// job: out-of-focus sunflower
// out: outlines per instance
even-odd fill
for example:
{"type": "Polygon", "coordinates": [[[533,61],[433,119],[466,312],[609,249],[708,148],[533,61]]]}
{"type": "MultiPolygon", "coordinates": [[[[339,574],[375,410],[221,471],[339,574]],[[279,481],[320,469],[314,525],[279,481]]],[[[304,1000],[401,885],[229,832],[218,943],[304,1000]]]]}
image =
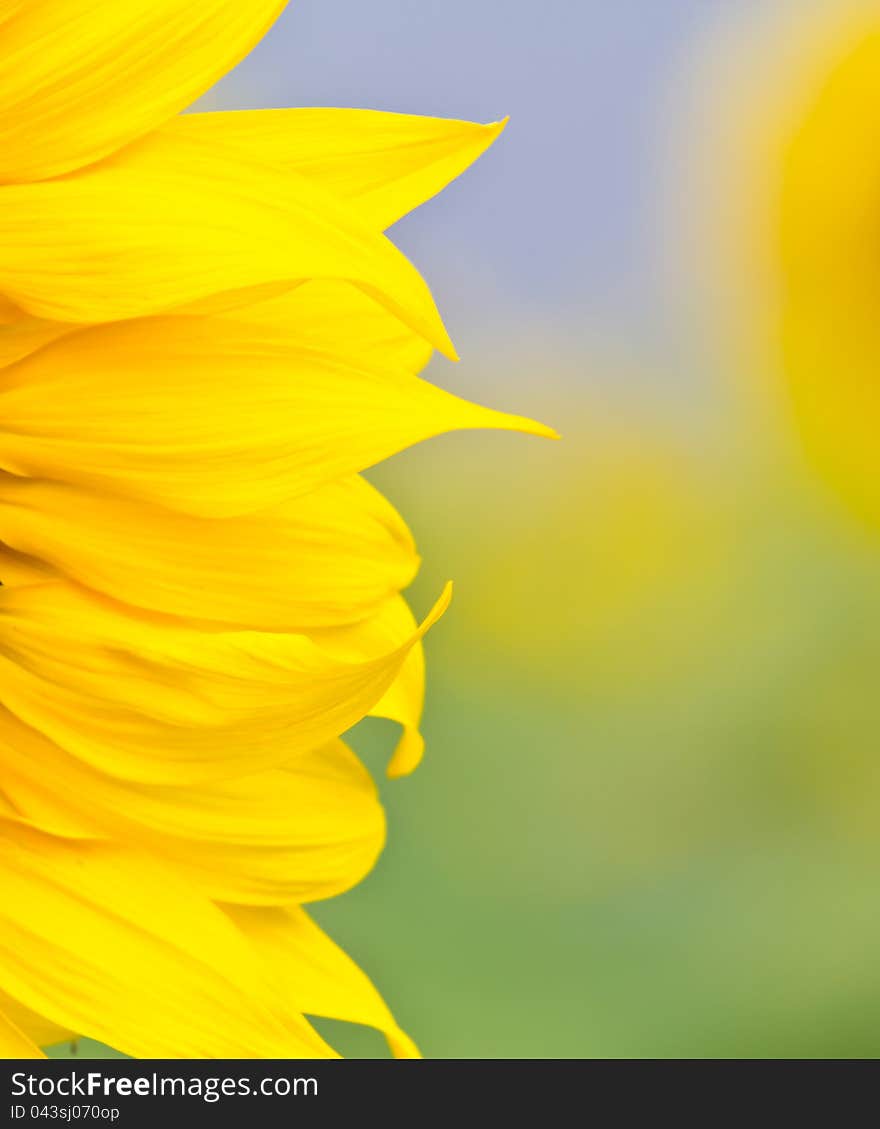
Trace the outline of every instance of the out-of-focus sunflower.
{"type": "Polygon", "coordinates": [[[880,418],[880,322],[877,317],[880,285],[880,15],[871,0],[844,0],[831,4],[809,0],[746,23],[744,42],[721,38],[731,79],[712,82],[728,93],[721,113],[711,117],[710,163],[720,170],[722,210],[710,212],[722,254],[722,275],[728,314],[734,312],[729,343],[742,369],[775,387],[774,377],[782,373],[783,408],[813,466],[849,507],[873,525],[880,524],[880,451],[876,439],[880,418]]]}
{"type": "Polygon", "coordinates": [[[826,48],[810,71],[811,84],[803,91],[801,111],[784,142],[779,199],[782,333],[782,357],[799,428],[817,466],[845,499],[874,525],[880,521],[880,335],[880,15],[844,4],[826,38],[826,48]]]}
{"type": "Polygon", "coordinates": [[[448,592],[419,627],[400,595],[419,563],[407,526],[358,472],[410,444],[453,428],[513,428],[549,435],[538,425],[463,401],[418,378],[434,347],[455,355],[428,289],[382,231],[457,175],[491,143],[502,127],[362,111],[317,109],[175,116],[255,44],[284,5],[276,1],[11,0],[0,4],[0,194],[0,365],[0,523],[0,668],[0,1055],[22,1057],[71,1034],[84,1034],[141,1057],[325,1056],[334,1053],[303,1017],[326,1016],[378,1027],[398,1056],[418,1053],[364,975],[301,908],[351,887],[370,869],[384,841],[384,820],[374,785],[339,736],[366,714],[392,718],[404,729],[388,771],[404,775],[421,757],[422,636],[447,606],[448,592]]]}

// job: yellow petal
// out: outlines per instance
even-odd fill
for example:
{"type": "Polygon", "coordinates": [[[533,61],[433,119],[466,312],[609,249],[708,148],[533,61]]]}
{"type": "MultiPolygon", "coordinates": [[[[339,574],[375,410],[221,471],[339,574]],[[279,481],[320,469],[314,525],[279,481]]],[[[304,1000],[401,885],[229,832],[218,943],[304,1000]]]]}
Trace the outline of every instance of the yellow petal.
{"type": "Polygon", "coordinates": [[[370,716],[385,718],[398,722],[404,729],[387,767],[387,775],[392,779],[411,774],[420,763],[424,752],[425,743],[419,728],[424,704],[425,678],[425,664],[422,644],[418,643],[408,655],[397,677],[380,700],[370,711],[370,716]]]}
{"type": "Polygon", "coordinates": [[[0,542],[0,581],[3,587],[17,587],[22,585],[39,584],[58,579],[58,573],[50,565],[36,558],[21,554],[17,552],[0,542]]]}
{"type": "MultiPolygon", "coordinates": [[[[382,366],[395,371],[418,374],[434,355],[432,347],[377,301],[348,283],[331,280],[316,280],[294,287],[273,287],[265,297],[257,300],[252,289],[199,303],[193,303],[169,312],[169,316],[191,316],[207,305],[212,316],[229,317],[233,322],[258,327],[284,327],[291,339],[295,336],[300,347],[331,354],[368,367],[382,366]]],[[[40,319],[17,312],[6,322],[0,321],[0,368],[13,363],[78,328],[68,323],[40,319]]]]}
{"type": "Polygon", "coordinates": [[[58,581],[0,589],[0,671],[6,708],[83,761],[119,778],[177,785],[223,779],[283,763],[338,736],[366,714],[390,686],[410,650],[444,611],[451,595],[448,589],[417,631],[387,652],[361,661],[348,661],[328,653],[306,635],[224,631],[207,632],[125,608],[58,581]]]}
{"type": "Polygon", "coordinates": [[[220,520],[209,520],[60,484],[0,474],[0,524],[6,544],[19,552],[39,557],[76,581],[135,606],[177,616],[274,631],[304,629],[359,620],[411,581],[418,563],[411,536],[392,506],[365,480],[355,477],[332,482],[295,500],[252,515],[220,520]]]}
{"type": "Polygon", "coordinates": [[[0,466],[14,473],[102,487],[198,514],[223,517],[263,509],[372,464],[420,440],[457,428],[516,429],[542,435],[554,434],[534,422],[471,404],[415,377],[381,367],[359,367],[342,357],[299,346],[295,326],[249,325],[223,319],[177,317],[122,323],[73,333],[0,372],[0,466]]]}
{"type": "Polygon", "coordinates": [[[804,72],[803,100],[795,117],[785,119],[785,136],[774,135],[766,151],[773,156],[773,236],[764,273],[756,279],[759,308],[749,310],[749,331],[767,328],[784,369],[786,401],[813,465],[860,518],[876,528],[880,521],[880,452],[877,441],[880,407],[877,373],[880,360],[880,329],[877,317],[878,282],[874,249],[877,214],[877,134],[880,127],[880,37],[876,9],[866,5],[867,21],[822,28],[820,55],[808,50],[803,57],[819,69],[804,72]],[[777,288],[769,296],[780,303],[768,302],[767,279],[777,288]]]}
{"type": "Polygon", "coordinates": [[[44,1058],[37,1044],[18,1027],[4,1010],[0,1001],[0,1059],[15,1059],[44,1058]]]}
{"type": "Polygon", "coordinates": [[[333,1053],[302,1018],[275,1008],[262,972],[226,917],[178,877],[175,870],[131,849],[104,843],[75,842],[55,838],[22,824],[0,818],[0,849],[3,859],[0,907],[0,982],[9,995],[52,1022],[114,1046],[125,1053],[139,1057],[327,1057],[333,1053]]]}
{"type": "Polygon", "coordinates": [[[227,907],[226,911],[247,939],[262,962],[273,989],[285,1007],[314,1016],[346,1021],[376,1028],[385,1035],[396,1058],[419,1058],[419,1052],[412,1040],[400,1029],[387,1006],[368,978],[348,956],[318,927],[301,907],[273,908],[227,907]]]}
{"type": "Polygon", "coordinates": [[[23,3],[5,3],[0,11],[0,38],[4,62],[0,78],[0,181],[29,181],[55,176],[95,161],[160,125],[209,88],[261,39],[285,5],[279,0],[126,0],[29,0],[23,3]]]}
{"type": "Polygon", "coordinates": [[[261,301],[238,306],[222,314],[227,320],[277,334],[279,326],[301,349],[314,351],[367,368],[382,368],[396,372],[418,374],[431,358],[433,351],[424,339],[413,332],[379,303],[348,283],[331,280],[315,280],[261,301]]]}
{"type": "MultiPolygon", "coordinates": [[[[38,1048],[51,1046],[75,1037],[74,1033],[55,1024],[20,1004],[0,990],[0,1057],[14,1057],[6,1053],[3,1041],[2,1029],[4,1019],[9,1022],[28,1040],[38,1048]]],[[[35,1055],[27,1057],[39,1057],[35,1055]]]]}
{"type": "MultiPolygon", "coordinates": [[[[393,682],[382,697],[369,711],[369,716],[385,718],[399,723],[404,729],[388,767],[388,775],[393,778],[409,774],[417,767],[423,755],[424,743],[419,727],[424,703],[425,667],[423,649],[420,642],[411,650],[393,682]]],[[[358,623],[313,633],[313,638],[323,650],[349,661],[364,661],[399,646],[415,632],[417,625],[405,598],[398,596],[388,600],[370,617],[358,623]]]]}
{"type": "Polygon", "coordinates": [[[70,324],[44,320],[25,315],[19,315],[14,319],[0,325],[0,368],[12,364],[54,340],[71,331],[70,324]]]}
{"type": "Polygon", "coordinates": [[[425,282],[406,258],[382,235],[367,228],[347,205],[292,171],[244,159],[238,150],[171,136],[154,136],[129,147],[120,155],[63,179],[4,187],[4,205],[0,213],[0,292],[35,317],[78,323],[94,323],[154,314],[221,292],[317,278],[347,279],[378,299],[436,348],[454,358],[455,354],[425,282]]]}
{"type": "Polygon", "coordinates": [[[128,801],[125,816],[132,836],[169,860],[211,899],[254,905],[312,901],[332,897],[353,887],[371,871],[385,843],[385,816],[369,773],[342,741],[302,754],[280,768],[207,786],[163,790],[142,785],[128,801]]]}
{"type": "Polygon", "coordinates": [[[180,116],[163,127],[165,133],[233,145],[251,159],[267,161],[297,171],[342,198],[356,202],[357,213],[368,226],[383,230],[442,190],[482,154],[502,132],[506,121],[484,125],[465,121],[364,110],[320,108],[289,109],[203,113],[180,116]]]}
{"type": "Polygon", "coordinates": [[[371,776],[341,740],[300,756],[279,768],[210,785],[175,787],[127,784],[92,769],[5,711],[0,709],[0,759],[6,787],[20,814],[42,829],[69,838],[110,838],[138,844],[169,861],[210,899],[249,904],[276,904],[330,897],[352,887],[370,871],[384,843],[385,819],[371,776]]]}
{"type": "MultiPolygon", "coordinates": [[[[377,301],[348,283],[331,280],[315,280],[293,287],[272,287],[266,296],[258,300],[253,289],[224,295],[169,311],[169,316],[189,316],[204,312],[256,327],[284,328],[291,338],[296,337],[299,347],[320,351],[369,367],[381,366],[397,371],[417,374],[426,366],[433,353],[432,347],[377,301]]],[[[6,322],[0,321],[0,368],[13,363],[77,328],[69,323],[44,320],[17,312],[6,322]]]]}

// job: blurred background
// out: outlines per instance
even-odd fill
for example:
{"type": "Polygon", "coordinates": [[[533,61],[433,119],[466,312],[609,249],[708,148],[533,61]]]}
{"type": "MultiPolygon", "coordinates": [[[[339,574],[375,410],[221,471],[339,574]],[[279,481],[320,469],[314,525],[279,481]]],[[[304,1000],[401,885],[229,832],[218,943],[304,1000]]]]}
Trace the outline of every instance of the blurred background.
{"type": "MultiPolygon", "coordinates": [[[[413,778],[381,784],[390,819],[390,842],[375,872],[351,894],[316,907],[318,918],[372,976],[427,1057],[719,1056],[873,1056],[880,1053],[880,693],[880,543],[804,460],[778,375],[753,344],[743,284],[729,258],[735,176],[726,173],[731,122],[750,132],[758,72],[779,55],[796,60],[808,9],[843,19],[841,3],[707,0],[443,0],[297,0],[259,49],[214,91],[208,108],[345,105],[492,121],[510,113],[509,130],[476,167],[391,233],[428,278],[463,360],[459,366],[435,359],[428,377],[467,396],[558,426],[563,444],[481,432],[443,438],[391,460],[372,475],[408,518],[426,561],[411,598],[422,613],[449,576],[457,581],[454,607],[428,640],[427,758],[413,778]]],[[[371,721],[354,739],[380,779],[393,728],[371,721]]],[[[373,1032],[323,1025],[349,1055],[385,1054],[373,1032]]]]}

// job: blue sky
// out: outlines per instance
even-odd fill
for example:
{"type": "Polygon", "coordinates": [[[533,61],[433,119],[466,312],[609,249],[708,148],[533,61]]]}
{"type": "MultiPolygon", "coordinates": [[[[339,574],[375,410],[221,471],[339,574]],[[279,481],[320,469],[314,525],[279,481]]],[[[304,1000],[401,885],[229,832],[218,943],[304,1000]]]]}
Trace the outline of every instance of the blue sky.
{"type": "Polygon", "coordinates": [[[295,0],[267,39],[217,91],[217,106],[347,105],[486,120],[511,115],[511,126],[497,147],[458,186],[397,227],[395,238],[426,272],[452,325],[468,327],[474,318],[560,320],[575,328],[581,317],[594,324],[605,315],[619,321],[633,314],[650,283],[652,236],[655,213],[657,144],[667,92],[703,33],[726,7],[720,0],[550,0],[541,5],[521,0],[295,0]]]}

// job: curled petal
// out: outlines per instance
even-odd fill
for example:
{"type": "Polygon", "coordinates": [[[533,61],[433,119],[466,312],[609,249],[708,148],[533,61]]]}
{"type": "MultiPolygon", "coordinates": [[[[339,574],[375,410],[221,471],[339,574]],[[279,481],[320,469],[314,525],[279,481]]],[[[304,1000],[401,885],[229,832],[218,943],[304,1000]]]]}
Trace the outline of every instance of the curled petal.
{"type": "MultiPolygon", "coordinates": [[[[417,767],[423,755],[424,741],[419,728],[424,703],[425,683],[425,666],[423,649],[420,642],[411,650],[393,682],[382,697],[369,711],[369,716],[385,718],[401,724],[403,732],[388,767],[388,775],[393,778],[409,774],[417,767]]],[[[327,652],[350,661],[363,661],[399,645],[415,632],[417,625],[405,598],[398,596],[386,601],[378,611],[361,622],[315,633],[311,636],[327,652]]]]}

